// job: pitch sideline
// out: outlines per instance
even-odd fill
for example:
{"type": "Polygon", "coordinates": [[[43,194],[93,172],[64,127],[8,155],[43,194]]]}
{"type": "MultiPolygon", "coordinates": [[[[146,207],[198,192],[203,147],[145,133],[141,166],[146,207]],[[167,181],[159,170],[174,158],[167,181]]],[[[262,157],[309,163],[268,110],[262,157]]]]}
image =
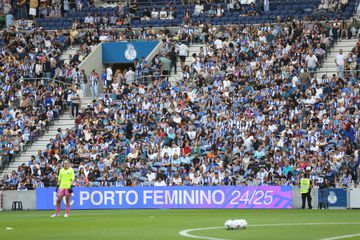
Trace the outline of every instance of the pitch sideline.
{"type": "Polygon", "coordinates": [[[356,234],[352,234],[339,236],[327,238],[319,239],[322,240],[334,240],[345,239],[355,237],[360,236],[360,233],[356,234]]]}
{"type": "MultiPolygon", "coordinates": [[[[330,223],[321,222],[319,223],[291,223],[271,224],[260,224],[248,225],[248,227],[268,227],[275,226],[273,227],[290,226],[295,226],[316,225],[356,225],[360,224],[360,222],[337,222],[330,223]]],[[[228,240],[230,239],[225,239],[209,237],[205,236],[199,236],[191,234],[189,233],[196,231],[200,231],[218,229],[225,228],[223,227],[208,227],[204,228],[200,228],[186,229],[179,232],[179,235],[182,236],[190,238],[202,239],[211,240],[228,240]]],[[[346,235],[320,239],[321,240],[333,240],[344,239],[357,236],[360,236],[360,233],[356,234],[346,235]]]]}

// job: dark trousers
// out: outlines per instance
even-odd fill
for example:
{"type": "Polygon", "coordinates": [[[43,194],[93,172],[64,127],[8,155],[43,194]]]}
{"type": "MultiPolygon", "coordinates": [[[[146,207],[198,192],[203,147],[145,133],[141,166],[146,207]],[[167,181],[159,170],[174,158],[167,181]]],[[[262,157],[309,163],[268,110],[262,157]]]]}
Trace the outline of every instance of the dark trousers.
{"type": "Polygon", "coordinates": [[[319,188],[319,198],[318,202],[319,202],[318,208],[320,209],[325,208],[323,209],[328,209],[328,200],[329,192],[328,188],[319,188]]]}
{"type": "Polygon", "coordinates": [[[77,117],[79,112],[79,105],[81,104],[76,103],[72,103],[71,106],[71,114],[73,117],[77,117]]]}
{"type": "Polygon", "coordinates": [[[172,60],[171,65],[171,71],[174,67],[174,73],[177,74],[177,62],[175,61],[174,63],[172,60]]]}
{"type": "Polygon", "coordinates": [[[309,193],[303,193],[301,194],[302,200],[302,209],[305,209],[305,204],[307,199],[309,209],[312,209],[311,202],[312,198],[311,197],[311,191],[307,192],[309,193]]]}
{"type": "Polygon", "coordinates": [[[166,70],[163,70],[162,73],[165,77],[166,75],[167,82],[169,79],[170,71],[166,70]]]}

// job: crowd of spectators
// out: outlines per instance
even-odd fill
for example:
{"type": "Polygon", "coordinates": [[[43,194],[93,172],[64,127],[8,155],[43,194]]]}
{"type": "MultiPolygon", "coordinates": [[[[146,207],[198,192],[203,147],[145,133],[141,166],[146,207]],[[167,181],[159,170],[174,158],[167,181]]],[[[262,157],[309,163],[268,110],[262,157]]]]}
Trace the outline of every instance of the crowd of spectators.
{"type": "MultiPolygon", "coordinates": [[[[76,186],[142,186],[183,185],[187,186],[230,185],[297,185],[300,177],[306,170],[314,181],[319,174],[324,174],[332,186],[351,187],[357,184],[359,169],[359,149],[360,139],[359,106],[360,102],[358,74],[360,55],[360,41],[350,55],[343,58],[354,71],[343,71],[331,76],[313,73],[321,64],[329,47],[340,37],[336,22],[327,23],[290,21],[284,24],[243,25],[219,27],[204,25],[198,35],[187,32],[182,39],[176,34],[171,36],[165,31],[154,36],[163,41],[158,55],[149,63],[143,59],[135,60],[134,67],[123,72],[118,70],[113,74],[110,66],[101,76],[104,82],[104,91],[86,108],[81,110],[75,120],[76,129],[60,129],[55,139],[50,140],[46,150],[42,151],[1,181],[1,188],[16,188],[19,183],[28,184],[29,188],[55,186],[57,173],[65,159],[69,159],[76,171],[76,186]],[[178,70],[183,72],[183,80],[171,83],[162,74],[169,72],[180,46],[197,37],[205,43],[199,54],[194,54],[192,64],[178,70]],[[146,76],[146,81],[136,81],[135,76],[146,76]]],[[[100,79],[99,74],[94,71],[88,79],[100,79]]]]}
{"type": "Polygon", "coordinates": [[[62,17],[66,17],[69,12],[80,12],[84,8],[88,8],[93,6],[94,2],[93,0],[79,0],[81,1],[73,0],[4,0],[3,3],[5,10],[4,9],[5,14],[11,11],[18,20],[38,17],[50,18],[55,17],[55,18],[62,17]]]}
{"type": "Polygon", "coordinates": [[[348,0],[321,0],[320,4],[319,5],[318,10],[323,11],[329,11],[333,12],[336,11],[340,11],[345,8],[348,3],[348,0]]]}
{"type": "Polygon", "coordinates": [[[235,16],[233,13],[237,13],[238,16],[249,16],[258,15],[261,7],[252,2],[248,4],[241,4],[241,1],[234,0],[228,1],[197,0],[188,4],[183,6],[174,1],[169,1],[161,5],[140,3],[136,0],[126,1],[119,1],[112,8],[113,10],[105,12],[95,9],[94,2],[87,0],[82,0],[78,1],[74,0],[17,0],[5,0],[2,6],[3,11],[6,16],[7,25],[10,26],[14,20],[31,19],[42,18],[40,19],[59,18],[65,17],[62,19],[67,21],[67,17],[75,17],[80,13],[87,13],[86,17],[83,14],[81,19],[76,18],[71,21],[76,22],[77,28],[91,28],[95,27],[106,28],[119,26],[126,26],[134,21],[167,20],[172,20],[176,18],[181,18],[183,23],[189,24],[193,22],[192,17],[203,16],[207,18],[221,18],[229,13],[235,16]]]}
{"type": "Polygon", "coordinates": [[[319,5],[314,4],[310,2],[298,1],[301,4],[293,6],[289,1],[272,3],[272,8],[270,11],[270,2],[267,0],[246,1],[234,0],[221,0],[217,1],[209,0],[182,1],[183,5],[178,1],[153,1],[149,2],[141,0],[118,1],[114,4],[104,7],[95,5],[94,1],[86,0],[4,0],[0,5],[0,13],[2,9],[6,17],[7,26],[10,26],[14,20],[22,20],[31,19],[35,20],[38,25],[50,30],[67,29],[75,26],[77,28],[94,28],[107,29],[115,27],[122,28],[132,24],[136,27],[147,26],[179,26],[180,24],[193,25],[200,23],[210,22],[219,25],[230,24],[239,22],[244,23],[258,23],[271,22],[275,20],[276,16],[304,19],[334,19],[335,17],[348,18],[355,7],[353,0],[341,0],[337,1],[329,0],[322,0],[319,5]],[[57,22],[60,18],[62,22],[57,22]]]}
{"type": "MultiPolygon", "coordinates": [[[[27,146],[36,140],[59,115],[70,105],[69,112],[72,117],[76,117],[81,99],[75,99],[74,96],[85,96],[88,84],[91,91],[98,95],[98,83],[101,79],[101,73],[96,73],[86,76],[85,72],[78,67],[81,62],[99,42],[127,38],[149,38],[156,38],[151,29],[140,31],[141,36],[129,28],[124,31],[111,32],[91,31],[79,31],[75,29],[68,31],[58,31],[48,32],[34,26],[29,32],[22,31],[20,25],[16,24],[1,32],[0,45],[1,52],[0,57],[0,119],[1,147],[0,171],[5,167],[25,150],[27,146]],[[61,55],[65,50],[74,45],[79,45],[79,50],[73,55],[61,61],[61,55]],[[56,83],[48,79],[56,79],[56,83]]],[[[23,186],[24,181],[20,181],[23,186]]],[[[11,185],[11,190],[15,187],[11,185]]]]}
{"type": "Polygon", "coordinates": [[[49,32],[45,31],[40,28],[35,28],[29,32],[21,31],[16,24],[0,32],[0,117],[1,151],[0,170],[14,160],[14,157],[19,155],[25,150],[27,145],[33,142],[46,131],[49,126],[64,110],[65,104],[63,103],[71,94],[76,92],[77,84],[80,84],[80,80],[77,67],[81,61],[91,50],[87,45],[83,36],[72,36],[67,32],[58,31],[56,32],[49,32]],[[82,41],[79,51],[68,60],[62,61],[60,57],[64,50],[73,44],[81,43],[80,38],[82,41]],[[60,82],[55,83],[49,79],[55,79],[60,82]]]}
{"type": "Polygon", "coordinates": [[[90,19],[94,19],[90,22],[95,22],[97,21],[103,24],[109,23],[114,26],[115,25],[121,26],[129,24],[137,20],[145,21],[156,20],[172,20],[181,17],[183,24],[193,24],[193,16],[203,16],[209,19],[214,18],[221,18],[227,14],[224,13],[238,13],[239,16],[247,16],[258,15],[259,8],[254,3],[242,5],[240,1],[221,1],[217,4],[209,0],[201,1],[203,0],[197,0],[188,5],[182,7],[178,5],[173,1],[169,1],[165,6],[158,6],[154,5],[150,6],[140,7],[136,0],[133,0],[129,2],[128,11],[125,11],[125,4],[119,3],[117,7],[117,11],[111,16],[106,16],[100,17],[95,14],[92,16],[88,16],[87,20],[84,21],[85,25],[90,19]]]}

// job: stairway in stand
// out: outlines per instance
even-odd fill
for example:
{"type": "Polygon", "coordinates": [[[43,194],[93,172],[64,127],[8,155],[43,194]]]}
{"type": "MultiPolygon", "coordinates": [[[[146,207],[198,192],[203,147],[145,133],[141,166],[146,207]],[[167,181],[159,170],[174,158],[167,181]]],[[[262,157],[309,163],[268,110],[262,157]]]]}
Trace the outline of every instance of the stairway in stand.
{"type": "MultiPolygon", "coordinates": [[[[48,130],[31,145],[27,146],[26,151],[22,152],[21,151],[21,155],[16,157],[15,160],[10,163],[9,167],[5,168],[0,175],[0,180],[6,174],[10,175],[13,170],[17,170],[18,166],[22,165],[23,163],[27,164],[31,160],[31,156],[37,156],[39,150],[44,151],[51,138],[55,138],[58,133],[58,129],[60,128],[64,131],[71,128],[75,127],[75,122],[73,118],[72,120],[67,112],[60,116],[58,120],[55,120],[51,126],[49,126],[48,130]]],[[[79,48],[79,46],[74,46],[64,51],[61,57],[61,60],[64,60],[65,63],[69,63],[70,59],[70,55],[74,55],[79,48]]],[[[86,98],[85,98],[82,106],[86,105],[91,102],[86,98]]]]}
{"type": "MultiPolygon", "coordinates": [[[[185,65],[188,65],[190,68],[191,70],[191,65],[194,59],[192,55],[195,53],[198,55],[200,51],[200,47],[205,47],[205,44],[193,44],[189,46],[189,54],[187,58],[186,57],[185,65]]],[[[174,71],[172,71],[172,75],[169,79],[171,85],[175,85],[175,83],[183,79],[183,75],[180,62],[180,59],[178,59],[177,66],[177,74],[174,73],[174,71]]]]}
{"type": "Polygon", "coordinates": [[[75,123],[73,119],[71,119],[69,114],[65,113],[65,114],[61,115],[58,120],[55,120],[51,126],[48,129],[43,136],[39,137],[39,139],[32,144],[33,145],[28,146],[26,151],[24,152],[19,156],[15,158],[15,161],[11,162],[8,168],[5,168],[1,175],[0,179],[1,178],[6,174],[10,175],[12,171],[17,169],[18,167],[24,163],[27,164],[30,159],[31,161],[31,156],[33,155],[37,156],[39,150],[44,151],[46,148],[46,146],[51,138],[55,138],[58,132],[59,127],[60,128],[64,131],[67,129],[71,129],[71,128],[75,127],[75,123]]]}
{"type": "Polygon", "coordinates": [[[357,39],[344,39],[339,41],[335,44],[333,49],[331,49],[331,52],[327,57],[324,62],[322,67],[319,71],[318,77],[320,77],[324,74],[327,74],[328,77],[330,77],[334,74],[337,74],[337,67],[335,63],[335,56],[339,54],[339,50],[342,49],[344,57],[347,58],[349,53],[350,53],[355,46],[358,41],[357,39]]]}
{"type": "Polygon", "coordinates": [[[79,49],[79,46],[75,45],[77,46],[73,46],[69,48],[64,51],[60,58],[62,60],[64,60],[64,63],[70,64],[69,63],[71,59],[70,60],[70,55],[73,56],[74,56],[79,49]]]}

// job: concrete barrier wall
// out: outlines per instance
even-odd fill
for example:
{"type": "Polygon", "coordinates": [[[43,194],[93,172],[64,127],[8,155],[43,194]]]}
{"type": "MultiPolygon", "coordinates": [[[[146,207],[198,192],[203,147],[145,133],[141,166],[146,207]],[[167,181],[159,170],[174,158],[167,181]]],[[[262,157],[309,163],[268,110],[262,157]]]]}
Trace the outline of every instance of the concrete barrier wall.
{"type": "Polygon", "coordinates": [[[152,51],[146,58],[147,63],[148,62],[151,62],[153,58],[154,58],[156,54],[158,54],[160,48],[162,44],[162,42],[159,42],[157,45],[152,51]]]}
{"type": "MultiPolygon", "coordinates": [[[[302,207],[302,201],[301,197],[300,188],[298,187],[293,187],[292,194],[292,205],[293,209],[298,209],[302,207]]],[[[317,208],[318,206],[318,189],[312,189],[311,192],[312,202],[312,206],[313,208],[317,208]]],[[[308,208],[307,201],[305,207],[308,208]]]]}
{"type": "MultiPolygon", "coordinates": [[[[6,191],[0,192],[0,197],[2,194],[2,206],[0,206],[3,210],[11,210],[13,201],[22,201],[24,211],[25,210],[36,210],[36,190],[32,191],[26,191],[22,192],[16,191],[6,191]]],[[[348,208],[360,208],[360,188],[348,190],[349,196],[349,201],[348,208]]],[[[300,190],[298,187],[294,187],[292,191],[292,205],[293,209],[297,209],[301,208],[301,203],[302,205],[301,198],[300,190]]],[[[312,194],[312,207],[317,209],[318,203],[318,189],[312,189],[311,196],[312,194]]],[[[306,204],[306,208],[308,207],[306,204]]]]}
{"type": "MultiPolygon", "coordinates": [[[[104,67],[102,63],[102,44],[98,44],[93,50],[79,66],[79,69],[84,69],[87,76],[89,76],[92,70],[95,69],[99,76],[100,77],[98,85],[99,87],[99,95],[102,91],[102,86],[103,84],[101,80],[101,74],[104,69],[104,67]]],[[[91,96],[90,90],[89,87],[89,83],[87,86],[87,92],[86,96],[91,96]]]]}
{"type": "Polygon", "coordinates": [[[23,206],[23,210],[36,210],[36,193],[35,189],[30,191],[22,191],[24,192],[16,191],[4,191],[2,192],[3,206],[2,205],[3,210],[11,210],[12,208],[12,202],[15,201],[21,201],[23,206]]]}

